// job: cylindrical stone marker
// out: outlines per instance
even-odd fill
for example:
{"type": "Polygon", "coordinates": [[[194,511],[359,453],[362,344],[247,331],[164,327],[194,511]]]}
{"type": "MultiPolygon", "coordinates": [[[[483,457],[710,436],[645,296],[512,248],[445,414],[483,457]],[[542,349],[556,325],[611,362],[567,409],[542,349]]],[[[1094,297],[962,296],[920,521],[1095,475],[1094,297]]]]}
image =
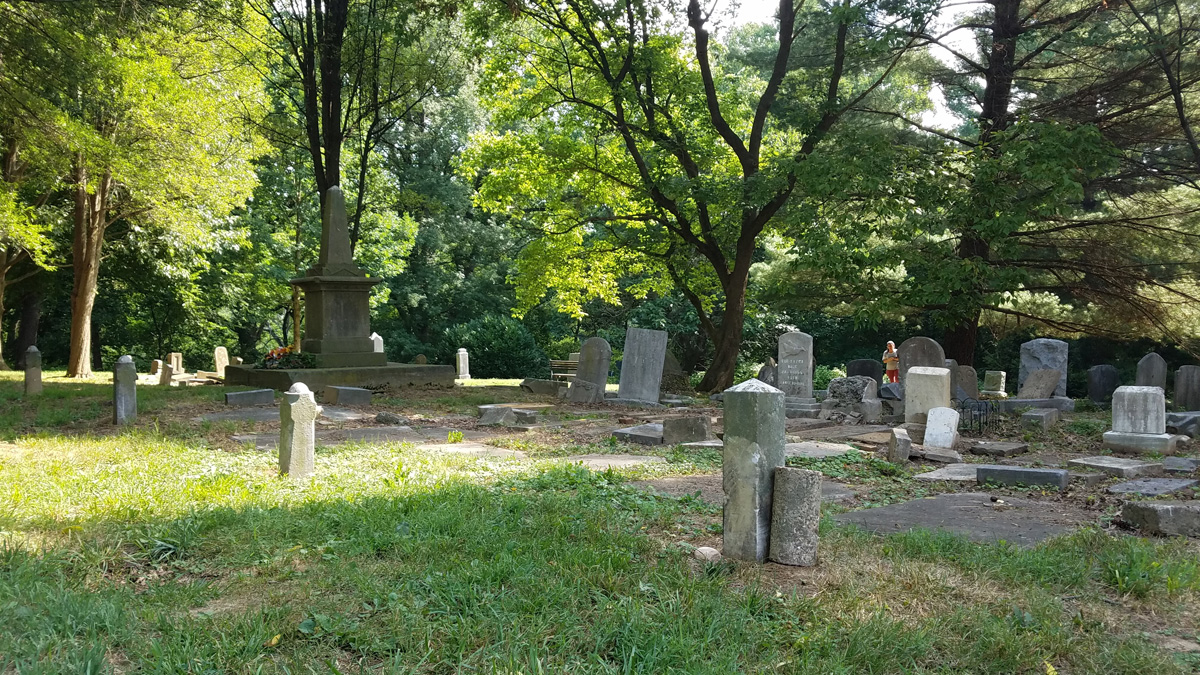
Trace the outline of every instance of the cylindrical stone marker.
{"type": "Polygon", "coordinates": [[[790,467],[777,467],[774,473],[774,486],[770,540],[770,560],[782,564],[801,566],[813,566],[817,563],[818,530],[820,515],[822,476],[820,472],[790,467]]]}
{"type": "Polygon", "coordinates": [[[785,397],[782,391],[755,379],[751,379],[724,391],[725,429],[723,448],[722,479],[725,496],[723,515],[723,554],[734,559],[763,562],[767,557],[772,511],[772,496],[775,469],[785,464],[785,397]]]}
{"type": "Polygon", "coordinates": [[[295,383],[284,395],[284,400],[280,407],[280,419],[279,462],[280,472],[293,480],[302,480],[312,473],[314,465],[315,445],[315,421],[323,409],[316,404],[314,395],[304,383],[295,383]]]}
{"type": "Polygon", "coordinates": [[[24,381],[24,391],[26,396],[40,395],[43,391],[42,374],[42,359],[41,354],[36,346],[30,346],[26,352],[25,358],[24,381]]]}
{"type": "Polygon", "coordinates": [[[456,355],[456,365],[457,379],[467,380],[472,378],[469,371],[469,358],[468,351],[464,348],[458,348],[456,355]]]}
{"type": "Polygon", "coordinates": [[[113,398],[114,408],[113,423],[117,425],[129,424],[135,421],[137,413],[136,393],[137,371],[131,355],[125,355],[120,357],[115,365],[113,377],[113,398]]]}

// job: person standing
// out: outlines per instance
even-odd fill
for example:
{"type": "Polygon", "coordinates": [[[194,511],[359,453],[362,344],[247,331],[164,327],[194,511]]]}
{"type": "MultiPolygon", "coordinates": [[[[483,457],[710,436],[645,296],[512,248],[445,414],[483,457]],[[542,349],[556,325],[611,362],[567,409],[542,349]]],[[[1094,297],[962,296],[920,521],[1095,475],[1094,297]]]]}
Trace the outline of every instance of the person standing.
{"type": "Polygon", "coordinates": [[[885,352],[883,354],[882,359],[885,370],[885,381],[893,383],[899,383],[899,356],[893,341],[888,341],[885,352]]]}

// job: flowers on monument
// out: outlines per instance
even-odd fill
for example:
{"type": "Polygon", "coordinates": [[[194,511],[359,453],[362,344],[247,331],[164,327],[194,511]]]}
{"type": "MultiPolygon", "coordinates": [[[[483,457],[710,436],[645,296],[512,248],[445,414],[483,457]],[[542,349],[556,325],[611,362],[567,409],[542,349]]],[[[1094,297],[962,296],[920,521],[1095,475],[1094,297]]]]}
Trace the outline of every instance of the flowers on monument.
{"type": "Polygon", "coordinates": [[[313,354],[296,351],[292,345],[272,349],[256,364],[256,368],[269,369],[303,369],[316,367],[316,360],[313,354]]]}

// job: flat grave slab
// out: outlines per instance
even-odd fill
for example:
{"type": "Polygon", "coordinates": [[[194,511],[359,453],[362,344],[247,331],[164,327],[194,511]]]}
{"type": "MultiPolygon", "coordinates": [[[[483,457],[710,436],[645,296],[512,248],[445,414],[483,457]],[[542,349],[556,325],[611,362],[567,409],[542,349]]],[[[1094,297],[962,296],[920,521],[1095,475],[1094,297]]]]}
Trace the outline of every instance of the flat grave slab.
{"type": "Polygon", "coordinates": [[[1024,547],[1032,546],[1045,539],[1070,532],[1074,528],[1047,510],[1046,505],[1037,501],[1005,497],[1003,505],[991,502],[991,496],[985,493],[961,493],[943,495],[875,508],[834,515],[834,519],[841,523],[856,525],[877,534],[889,534],[903,532],[918,528],[941,530],[964,536],[971,541],[989,543],[1003,540],[1024,547]]]}
{"type": "MultiPolygon", "coordinates": [[[[279,421],[279,411],[276,406],[235,409],[205,414],[191,419],[195,422],[233,421],[275,422],[279,421]]],[[[318,420],[325,420],[339,422],[364,420],[372,418],[373,414],[367,412],[334,406],[328,405],[322,407],[322,412],[318,420]]]]}
{"type": "Polygon", "coordinates": [[[1109,487],[1108,491],[1115,494],[1133,494],[1147,496],[1158,496],[1165,495],[1196,486],[1200,481],[1192,479],[1178,478],[1143,478],[1117,484],[1109,487]]]}
{"type": "MultiPolygon", "coordinates": [[[[388,426],[386,427],[368,427],[352,429],[334,429],[317,431],[315,437],[319,445],[327,446],[351,443],[411,443],[421,445],[433,444],[446,442],[450,429],[440,428],[417,428],[406,426],[388,426]]],[[[245,434],[230,436],[235,441],[241,443],[253,443],[257,449],[269,449],[277,447],[279,432],[254,434],[245,434]]],[[[492,436],[484,432],[467,430],[462,432],[465,440],[472,441],[484,440],[492,436]]]]}
{"type": "MultiPolygon", "coordinates": [[[[698,493],[701,500],[711,504],[723,505],[724,499],[721,474],[703,474],[705,475],[676,476],[650,480],[631,482],[635,486],[645,488],[673,497],[681,497],[698,493]]],[[[856,492],[846,485],[828,480],[822,480],[822,501],[834,503],[850,501],[856,497],[856,492]]]]}
{"type": "Polygon", "coordinates": [[[456,454],[495,459],[524,459],[528,456],[522,452],[497,448],[473,442],[431,444],[423,445],[421,449],[439,453],[456,454]]]}
{"type": "Polygon", "coordinates": [[[719,439],[711,439],[707,440],[687,443],[682,444],[682,447],[691,448],[723,448],[723,440],[719,439]]]}
{"type": "Polygon", "coordinates": [[[799,457],[809,459],[821,459],[832,457],[842,456],[852,451],[856,451],[855,447],[842,443],[833,443],[817,441],[805,441],[797,443],[787,443],[784,448],[786,457],[799,457]]]}
{"type": "Polygon", "coordinates": [[[788,434],[805,440],[814,439],[819,440],[846,439],[864,434],[882,432],[890,432],[891,427],[886,425],[840,425],[816,428],[807,428],[793,429],[789,424],[788,434]]]}
{"type": "Polygon", "coordinates": [[[663,442],[663,425],[651,423],[614,430],[612,433],[612,437],[620,441],[644,445],[661,445],[663,442]]]}
{"type": "Polygon", "coordinates": [[[591,470],[600,471],[610,468],[619,469],[651,464],[661,464],[666,462],[664,458],[653,456],[630,455],[616,454],[587,454],[566,457],[564,461],[573,464],[580,464],[591,470]]]}
{"type": "Polygon", "coordinates": [[[977,441],[970,448],[971,453],[977,455],[996,457],[1009,457],[1024,453],[1028,451],[1028,443],[1001,441],[977,441]]]}
{"type": "Polygon", "coordinates": [[[1130,478],[1155,473],[1163,469],[1163,462],[1152,462],[1108,456],[1094,456],[1069,460],[1067,466],[1082,467],[1102,472],[1114,477],[1130,478]]]}
{"type": "Polygon", "coordinates": [[[973,482],[977,481],[977,472],[978,464],[957,463],[953,463],[933,471],[916,475],[913,479],[928,481],[940,481],[973,482]]]}
{"type": "Polygon", "coordinates": [[[890,431],[883,431],[879,432],[871,432],[849,437],[847,440],[856,442],[876,444],[881,445],[887,445],[890,441],[890,431]]]}
{"type": "Polygon", "coordinates": [[[1176,457],[1165,457],[1163,460],[1163,468],[1166,473],[1177,474],[1194,474],[1200,467],[1200,459],[1176,457]]]}

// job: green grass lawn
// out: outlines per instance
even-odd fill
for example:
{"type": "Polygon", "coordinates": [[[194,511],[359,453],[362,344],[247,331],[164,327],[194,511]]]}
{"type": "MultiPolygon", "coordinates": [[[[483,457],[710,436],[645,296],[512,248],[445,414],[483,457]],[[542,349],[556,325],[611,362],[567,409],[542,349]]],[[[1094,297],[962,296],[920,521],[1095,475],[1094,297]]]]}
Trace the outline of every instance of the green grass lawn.
{"type": "MultiPolygon", "coordinates": [[[[695,561],[689,553],[695,545],[719,545],[719,508],[692,498],[655,497],[630,485],[624,475],[540,461],[487,461],[433,454],[405,445],[319,447],[315,475],[302,485],[279,478],[272,453],[218,450],[202,438],[171,435],[145,427],[121,433],[61,435],[38,423],[32,433],[9,427],[14,445],[0,446],[0,672],[381,673],[886,673],[1187,673],[1198,664],[1160,649],[1150,638],[1190,623],[1198,608],[1195,546],[1087,531],[1028,550],[971,544],[955,537],[918,533],[882,538],[823,522],[820,566],[806,569],[695,561]]],[[[861,468],[840,467],[878,481],[905,480],[868,463],[861,468]]],[[[163,391],[162,405],[186,404],[201,393],[163,391]]],[[[11,378],[0,381],[0,393],[27,415],[11,378]]]]}

